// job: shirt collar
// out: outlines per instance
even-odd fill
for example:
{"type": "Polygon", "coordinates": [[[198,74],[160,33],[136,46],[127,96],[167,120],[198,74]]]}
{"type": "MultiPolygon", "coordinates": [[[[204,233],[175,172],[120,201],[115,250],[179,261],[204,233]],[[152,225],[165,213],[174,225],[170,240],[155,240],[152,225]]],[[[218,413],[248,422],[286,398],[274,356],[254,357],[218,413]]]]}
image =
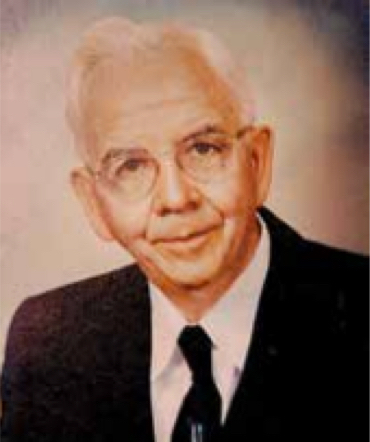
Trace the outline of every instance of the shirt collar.
{"type": "MultiPolygon", "coordinates": [[[[238,370],[242,370],[247,349],[249,348],[250,339],[258,305],[269,263],[270,247],[270,238],[265,224],[260,216],[261,236],[252,260],[232,285],[209,312],[201,319],[200,324],[206,331],[210,337],[217,351],[228,364],[238,370]]],[[[150,283],[150,293],[152,309],[152,343],[151,380],[156,379],[168,367],[171,362],[181,357],[177,347],[177,339],[181,331],[188,323],[181,313],[167,297],[161,292],[159,288],[150,283]]]]}
{"type": "Polygon", "coordinates": [[[205,316],[200,322],[211,338],[215,346],[216,350],[228,364],[238,370],[242,370],[246,353],[249,347],[251,337],[255,318],[260,297],[267,272],[269,263],[270,238],[266,226],[260,217],[261,235],[260,240],[254,255],[250,263],[239,276],[225,294],[205,316]]]}
{"type": "Polygon", "coordinates": [[[188,325],[181,313],[174,305],[161,291],[161,290],[151,283],[149,285],[152,310],[152,345],[151,368],[151,379],[154,380],[164,371],[171,361],[176,355],[177,343],[177,339],[183,328],[188,325]]]}

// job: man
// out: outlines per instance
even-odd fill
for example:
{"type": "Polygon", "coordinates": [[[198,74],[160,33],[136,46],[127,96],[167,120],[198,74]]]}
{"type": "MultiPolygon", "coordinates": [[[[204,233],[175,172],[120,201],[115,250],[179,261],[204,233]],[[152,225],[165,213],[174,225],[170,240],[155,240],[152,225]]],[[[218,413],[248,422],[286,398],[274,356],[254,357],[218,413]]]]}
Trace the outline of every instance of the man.
{"type": "Polygon", "coordinates": [[[364,258],[305,240],[263,207],[269,189],[272,155],[270,128],[254,124],[253,105],[240,68],[210,34],[175,26],[136,25],[122,19],[109,19],[98,24],[88,33],[76,55],[72,71],[68,116],[84,166],[73,171],[70,180],[96,233],[105,240],[114,240],[130,251],[138,264],[83,281],[26,300],[16,313],[9,334],[2,382],[4,407],[3,438],[12,441],[151,441],[164,442],[350,440],[366,440],[366,429],[367,263],[364,258]]]}

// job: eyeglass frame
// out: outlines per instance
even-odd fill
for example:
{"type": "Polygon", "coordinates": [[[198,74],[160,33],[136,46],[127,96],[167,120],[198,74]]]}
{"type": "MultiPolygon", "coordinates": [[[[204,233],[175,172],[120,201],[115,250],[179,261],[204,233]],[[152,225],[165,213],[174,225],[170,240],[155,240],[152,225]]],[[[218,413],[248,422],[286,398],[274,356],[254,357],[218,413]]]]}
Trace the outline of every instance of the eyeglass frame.
{"type": "MultiPolygon", "coordinates": [[[[100,169],[95,170],[87,164],[85,164],[85,168],[94,179],[102,181],[110,188],[116,187],[116,191],[122,194],[122,192],[106,177],[107,173],[104,172],[104,162],[108,161],[108,157],[115,152],[121,152],[125,150],[141,150],[146,152],[150,152],[144,148],[142,149],[118,148],[116,149],[111,149],[106,153],[101,161],[100,169]]],[[[192,138],[205,134],[207,129],[211,130],[216,128],[219,132],[215,131],[215,133],[226,135],[231,139],[233,139],[233,143],[229,143],[234,145],[235,141],[239,141],[247,133],[253,131],[254,126],[250,124],[243,126],[232,135],[220,130],[219,131],[217,126],[208,126],[201,131],[201,133],[193,134],[183,139],[192,138]]],[[[125,200],[132,201],[136,201],[144,199],[148,195],[149,195],[154,187],[160,172],[160,164],[155,156],[149,155],[147,157],[155,163],[155,178],[151,181],[153,181],[148,188],[142,195],[130,199],[127,195],[124,196],[125,200]]],[[[175,161],[179,169],[188,176],[198,182],[203,182],[216,181],[215,179],[207,180],[202,180],[196,177],[187,171],[178,160],[178,155],[175,154],[175,161]]],[[[164,152],[161,156],[168,154],[168,152],[164,152]]]]}

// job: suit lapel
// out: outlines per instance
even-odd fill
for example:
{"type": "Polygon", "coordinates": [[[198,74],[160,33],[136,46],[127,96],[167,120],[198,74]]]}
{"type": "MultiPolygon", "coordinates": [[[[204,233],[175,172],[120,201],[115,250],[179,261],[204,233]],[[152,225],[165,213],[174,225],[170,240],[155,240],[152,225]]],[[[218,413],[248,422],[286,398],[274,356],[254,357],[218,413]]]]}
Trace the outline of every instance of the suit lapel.
{"type": "Polygon", "coordinates": [[[280,359],[284,353],[283,344],[284,326],[282,329],[280,321],[284,322],[285,318],[284,303],[284,288],[276,277],[271,274],[267,278],[258,310],[249,351],[239,384],[228,413],[225,423],[225,431],[227,435],[230,430],[233,437],[237,434],[241,437],[243,435],[250,437],[257,435],[261,436],[261,428],[271,427],[273,423],[265,421],[273,420],[276,410],[275,398],[280,397],[275,388],[280,383],[275,381],[280,372],[280,359]]]}
{"type": "MultiPolygon", "coordinates": [[[[287,343],[293,327],[294,316],[292,312],[291,295],[296,289],[293,279],[288,277],[291,271],[291,264],[295,262],[301,241],[300,237],[293,231],[281,223],[269,212],[264,209],[261,213],[268,226],[271,239],[270,263],[256,317],[251,343],[246,361],[239,384],[231,404],[224,426],[224,440],[231,440],[236,437],[243,441],[243,436],[250,441],[260,441],[269,439],[279,433],[284,411],[279,402],[286,393],[284,389],[285,381],[289,375],[288,352],[287,343]]],[[[290,402],[287,396],[285,403],[290,402]]]]}

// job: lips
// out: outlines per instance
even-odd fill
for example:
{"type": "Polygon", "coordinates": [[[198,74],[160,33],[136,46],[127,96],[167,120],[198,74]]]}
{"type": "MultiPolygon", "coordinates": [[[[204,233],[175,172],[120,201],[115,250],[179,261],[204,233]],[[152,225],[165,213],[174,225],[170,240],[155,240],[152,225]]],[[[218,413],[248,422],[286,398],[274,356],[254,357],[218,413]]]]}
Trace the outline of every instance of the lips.
{"type": "Polygon", "coordinates": [[[188,250],[196,249],[202,246],[204,242],[206,242],[209,237],[219,226],[212,226],[207,228],[193,232],[183,234],[159,239],[153,243],[168,250],[181,251],[185,249],[190,249],[188,250]]]}

